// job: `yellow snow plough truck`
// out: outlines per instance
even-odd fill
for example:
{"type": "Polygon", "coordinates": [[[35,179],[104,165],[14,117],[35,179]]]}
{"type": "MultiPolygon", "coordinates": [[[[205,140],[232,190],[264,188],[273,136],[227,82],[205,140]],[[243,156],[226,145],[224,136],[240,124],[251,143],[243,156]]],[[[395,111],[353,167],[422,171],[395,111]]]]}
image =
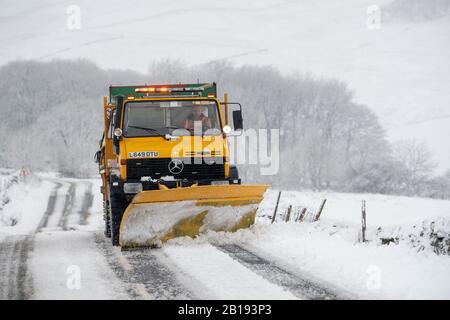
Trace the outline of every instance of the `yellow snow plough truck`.
{"type": "Polygon", "coordinates": [[[123,248],[144,247],[156,247],[173,238],[185,236],[194,237],[209,230],[231,232],[248,227],[254,223],[257,208],[268,185],[242,185],[236,167],[230,165],[227,137],[243,129],[241,104],[228,102],[226,93],[223,101],[218,101],[216,83],[192,84],[125,86],[111,86],[109,98],[104,96],[104,132],[96,156],[102,181],[101,191],[103,195],[105,228],[105,237],[111,237],[112,245],[119,245],[123,248]]]}

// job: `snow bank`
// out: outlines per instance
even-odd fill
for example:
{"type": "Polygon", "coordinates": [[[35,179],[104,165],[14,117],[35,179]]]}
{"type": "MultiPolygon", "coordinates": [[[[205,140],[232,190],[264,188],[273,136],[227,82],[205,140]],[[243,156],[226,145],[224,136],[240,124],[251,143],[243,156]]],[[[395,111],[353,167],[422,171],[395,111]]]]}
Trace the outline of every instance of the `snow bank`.
{"type": "MultiPolygon", "coordinates": [[[[138,204],[134,205],[132,209],[127,212],[121,226],[121,243],[126,246],[143,245],[159,245],[161,238],[174,231],[174,227],[178,224],[190,219],[197,220],[204,212],[206,215],[200,223],[199,233],[208,230],[229,230],[239,223],[245,215],[257,209],[257,205],[255,204],[234,207],[230,206],[217,207],[213,206],[198,206],[194,201],[180,201],[172,203],[138,204]]],[[[190,223],[190,225],[195,225],[198,223],[190,223]]]]}
{"type": "Polygon", "coordinates": [[[0,213],[3,208],[10,200],[7,192],[14,184],[19,183],[19,172],[9,171],[8,171],[4,169],[1,170],[0,171],[0,213]]]}
{"type": "Polygon", "coordinates": [[[5,176],[0,176],[2,180],[1,185],[0,196],[2,200],[0,208],[0,235],[15,234],[26,234],[36,229],[46,209],[47,201],[54,186],[54,184],[48,181],[44,181],[32,174],[20,179],[18,172],[13,174],[5,176]]]}

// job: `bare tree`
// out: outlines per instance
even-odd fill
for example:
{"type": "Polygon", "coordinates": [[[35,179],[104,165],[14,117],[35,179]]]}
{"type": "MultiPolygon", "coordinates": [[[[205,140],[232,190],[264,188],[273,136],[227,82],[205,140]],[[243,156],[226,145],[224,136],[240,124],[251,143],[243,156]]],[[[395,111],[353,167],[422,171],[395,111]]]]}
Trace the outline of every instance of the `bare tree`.
{"type": "Polygon", "coordinates": [[[18,167],[25,165],[44,170],[56,170],[72,175],[87,175],[95,173],[97,168],[91,159],[101,134],[102,101],[101,96],[106,94],[109,84],[123,85],[131,83],[146,83],[208,81],[218,81],[221,96],[224,90],[232,94],[231,99],[242,102],[246,128],[280,129],[280,172],[273,176],[260,176],[258,167],[253,165],[241,165],[239,169],[244,179],[270,183],[287,187],[409,194],[420,194],[428,183],[429,194],[445,194],[445,178],[431,183],[428,178],[434,167],[429,150],[425,145],[415,142],[399,142],[391,148],[377,117],[367,107],[354,103],[352,94],[343,83],[334,79],[321,79],[306,75],[285,76],[272,67],[248,66],[237,67],[225,62],[218,62],[195,66],[189,66],[179,61],[166,60],[152,63],[146,75],[130,71],[104,71],[88,61],[60,61],[48,62],[17,61],[0,67],[0,93],[2,97],[1,112],[5,121],[0,129],[2,136],[9,135],[9,139],[0,139],[1,166],[18,167]]]}
{"type": "Polygon", "coordinates": [[[402,140],[397,142],[393,145],[394,157],[405,166],[412,176],[413,179],[418,180],[422,179],[431,175],[436,166],[432,159],[433,159],[432,154],[429,149],[427,145],[423,142],[419,142],[414,140],[402,140]]]}

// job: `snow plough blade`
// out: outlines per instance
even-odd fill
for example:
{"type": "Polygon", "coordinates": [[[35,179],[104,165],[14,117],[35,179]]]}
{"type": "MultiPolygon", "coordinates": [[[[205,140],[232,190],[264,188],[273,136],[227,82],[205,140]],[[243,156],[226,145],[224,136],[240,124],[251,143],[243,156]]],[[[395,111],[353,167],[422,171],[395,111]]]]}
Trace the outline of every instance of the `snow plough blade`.
{"type": "Polygon", "coordinates": [[[192,238],[208,230],[233,232],[239,229],[247,228],[254,223],[258,205],[262,200],[268,185],[210,185],[206,186],[196,186],[163,190],[143,191],[135,196],[123,215],[120,227],[120,238],[119,242],[122,248],[149,247],[156,247],[169,240],[178,237],[188,236],[192,238]]]}

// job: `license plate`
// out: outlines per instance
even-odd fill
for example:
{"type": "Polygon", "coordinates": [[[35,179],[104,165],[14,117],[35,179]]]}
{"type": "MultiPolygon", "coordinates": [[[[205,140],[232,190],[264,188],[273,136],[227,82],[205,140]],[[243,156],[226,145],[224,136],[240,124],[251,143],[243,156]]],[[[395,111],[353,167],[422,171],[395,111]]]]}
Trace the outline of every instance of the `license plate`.
{"type": "Polygon", "coordinates": [[[129,152],[128,154],[128,158],[144,158],[153,157],[157,157],[159,156],[159,152],[155,151],[145,151],[141,152],[129,152]]]}

